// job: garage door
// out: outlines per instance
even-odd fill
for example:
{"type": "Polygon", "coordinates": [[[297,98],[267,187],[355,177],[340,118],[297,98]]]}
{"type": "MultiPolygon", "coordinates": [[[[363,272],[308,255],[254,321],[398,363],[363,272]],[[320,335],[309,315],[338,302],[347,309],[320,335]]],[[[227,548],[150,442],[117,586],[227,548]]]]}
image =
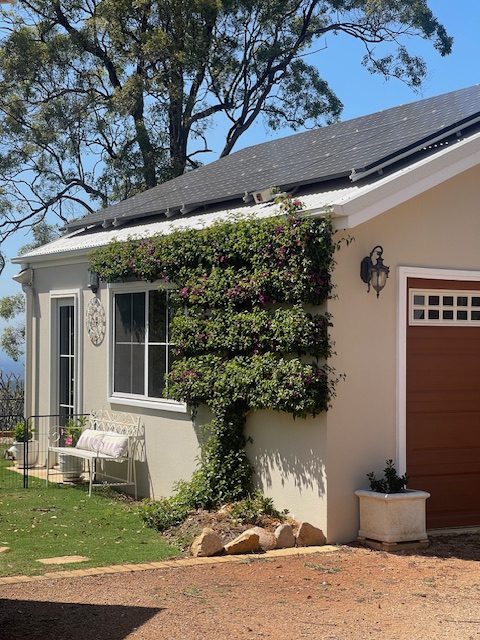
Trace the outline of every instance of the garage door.
{"type": "Polygon", "coordinates": [[[480,525],[480,282],[467,282],[409,279],[408,285],[407,358],[407,440],[406,444],[407,466],[410,487],[425,490],[432,494],[427,503],[427,528],[480,525]]]}

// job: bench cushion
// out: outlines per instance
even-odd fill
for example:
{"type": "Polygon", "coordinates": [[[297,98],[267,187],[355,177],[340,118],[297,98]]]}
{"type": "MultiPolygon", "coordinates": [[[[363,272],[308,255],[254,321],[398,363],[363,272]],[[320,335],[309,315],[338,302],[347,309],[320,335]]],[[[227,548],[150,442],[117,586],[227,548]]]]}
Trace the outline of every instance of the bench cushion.
{"type": "Polygon", "coordinates": [[[98,451],[113,458],[121,458],[126,455],[128,444],[128,437],[114,432],[103,432],[103,438],[98,451]]]}
{"type": "Polygon", "coordinates": [[[100,449],[104,436],[104,432],[97,431],[92,429],[87,429],[82,432],[76,446],[76,448],[87,451],[92,451],[96,452],[100,451],[100,449]]]}

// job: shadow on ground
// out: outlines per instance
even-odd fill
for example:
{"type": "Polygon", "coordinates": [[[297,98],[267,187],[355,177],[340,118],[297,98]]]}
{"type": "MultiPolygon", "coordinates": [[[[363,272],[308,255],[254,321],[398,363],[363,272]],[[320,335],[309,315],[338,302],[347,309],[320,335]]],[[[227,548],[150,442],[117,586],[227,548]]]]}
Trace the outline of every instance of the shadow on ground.
{"type": "Polygon", "coordinates": [[[455,558],[465,560],[480,561],[480,533],[460,534],[450,535],[430,536],[430,547],[416,554],[430,557],[449,558],[455,558]]]}
{"type": "Polygon", "coordinates": [[[4,640],[37,640],[50,638],[76,640],[123,640],[136,629],[140,627],[163,609],[157,608],[111,605],[97,605],[66,603],[45,601],[11,600],[0,599],[0,637],[4,640]]]}

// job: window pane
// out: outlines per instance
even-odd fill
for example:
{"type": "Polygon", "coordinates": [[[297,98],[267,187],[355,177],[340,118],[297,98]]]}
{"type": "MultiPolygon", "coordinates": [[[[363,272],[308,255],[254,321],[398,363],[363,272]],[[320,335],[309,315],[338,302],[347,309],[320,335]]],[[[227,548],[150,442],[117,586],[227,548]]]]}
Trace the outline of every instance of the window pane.
{"type": "Polygon", "coordinates": [[[459,296],[458,298],[457,296],[457,306],[467,306],[468,304],[468,298],[463,296],[459,296]]]}
{"type": "Polygon", "coordinates": [[[417,305],[424,305],[425,303],[425,297],[421,295],[414,295],[414,304],[417,305]]]}
{"type": "Polygon", "coordinates": [[[69,314],[70,306],[60,306],[59,311],[59,323],[60,355],[64,355],[69,354],[69,341],[70,337],[69,314]]]}
{"type": "Polygon", "coordinates": [[[453,310],[444,310],[443,313],[443,319],[446,320],[453,320],[454,317],[453,310]]]}
{"type": "Polygon", "coordinates": [[[131,316],[132,312],[132,305],[131,294],[115,294],[115,338],[116,342],[131,342],[132,324],[132,320],[131,316]]]}
{"type": "Polygon", "coordinates": [[[467,311],[457,311],[457,320],[467,320],[467,311]]]}
{"type": "Polygon", "coordinates": [[[136,293],[132,295],[132,305],[133,309],[132,318],[132,341],[140,344],[145,342],[145,293],[136,293]]]}
{"type": "Polygon", "coordinates": [[[418,309],[414,310],[414,319],[418,320],[423,319],[425,318],[425,314],[424,310],[423,310],[418,309]]]}
{"type": "Polygon", "coordinates": [[[435,306],[439,305],[439,296],[429,296],[429,305],[433,305],[435,306]]]}
{"type": "Polygon", "coordinates": [[[60,357],[59,362],[59,404],[70,405],[70,397],[69,362],[70,358],[64,357],[60,357]]]}
{"type": "Polygon", "coordinates": [[[480,311],[472,311],[471,314],[471,320],[474,321],[479,321],[480,319],[480,311]]]}
{"type": "Polygon", "coordinates": [[[115,344],[115,351],[114,376],[114,392],[120,392],[131,393],[131,346],[128,344],[115,344]]]}
{"type": "Polygon", "coordinates": [[[453,296],[444,296],[443,299],[443,305],[446,306],[453,306],[454,301],[453,296]]]}
{"type": "Polygon", "coordinates": [[[472,303],[471,301],[472,306],[476,306],[476,307],[480,306],[480,297],[475,296],[473,297],[472,298],[472,303]]]}
{"type": "Polygon", "coordinates": [[[132,344],[132,374],[131,393],[145,395],[145,386],[144,382],[145,374],[145,349],[144,345],[132,344]]]}
{"type": "Polygon", "coordinates": [[[148,395],[151,397],[162,397],[165,384],[166,360],[166,346],[149,346],[148,377],[148,395]]]}
{"type": "Polygon", "coordinates": [[[149,342],[161,342],[165,343],[167,338],[167,296],[166,291],[151,291],[149,295],[149,342]]]}
{"type": "Polygon", "coordinates": [[[437,310],[429,310],[428,314],[428,318],[431,319],[439,319],[439,311],[437,310]]]}

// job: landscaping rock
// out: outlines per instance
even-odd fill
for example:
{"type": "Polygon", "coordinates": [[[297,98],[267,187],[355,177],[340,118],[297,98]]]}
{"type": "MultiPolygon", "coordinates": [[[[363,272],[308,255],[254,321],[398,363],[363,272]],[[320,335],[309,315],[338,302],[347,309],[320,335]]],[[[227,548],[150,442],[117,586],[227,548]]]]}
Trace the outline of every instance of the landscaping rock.
{"type": "Polygon", "coordinates": [[[321,529],[314,526],[307,522],[300,522],[298,530],[296,536],[296,543],[298,547],[315,546],[320,546],[326,544],[326,539],[321,529]]]}
{"type": "Polygon", "coordinates": [[[259,541],[259,535],[250,529],[244,532],[229,543],[225,545],[225,550],[227,554],[238,554],[254,552],[260,550],[259,541]]]}
{"type": "Polygon", "coordinates": [[[221,538],[217,535],[213,529],[208,528],[204,528],[199,536],[195,538],[191,546],[191,555],[197,557],[210,557],[219,554],[223,549],[223,544],[221,538]]]}
{"type": "Polygon", "coordinates": [[[0,553],[4,553],[10,550],[10,548],[6,546],[2,546],[4,547],[0,547],[0,553]]]}
{"type": "Polygon", "coordinates": [[[272,532],[265,529],[257,526],[247,530],[259,535],[259,545],[260,549],[264,551],[268,551],[276,548],[276,537],[272,532]]]}
{"type": "Polygon", "coordinates": [[[274,534],[276,541],[276,548],[280,549],[287,548],[291,548],[295,546],[295,537],[292,526],[288,524],[280,524],[275,530],[274,534]]]}

